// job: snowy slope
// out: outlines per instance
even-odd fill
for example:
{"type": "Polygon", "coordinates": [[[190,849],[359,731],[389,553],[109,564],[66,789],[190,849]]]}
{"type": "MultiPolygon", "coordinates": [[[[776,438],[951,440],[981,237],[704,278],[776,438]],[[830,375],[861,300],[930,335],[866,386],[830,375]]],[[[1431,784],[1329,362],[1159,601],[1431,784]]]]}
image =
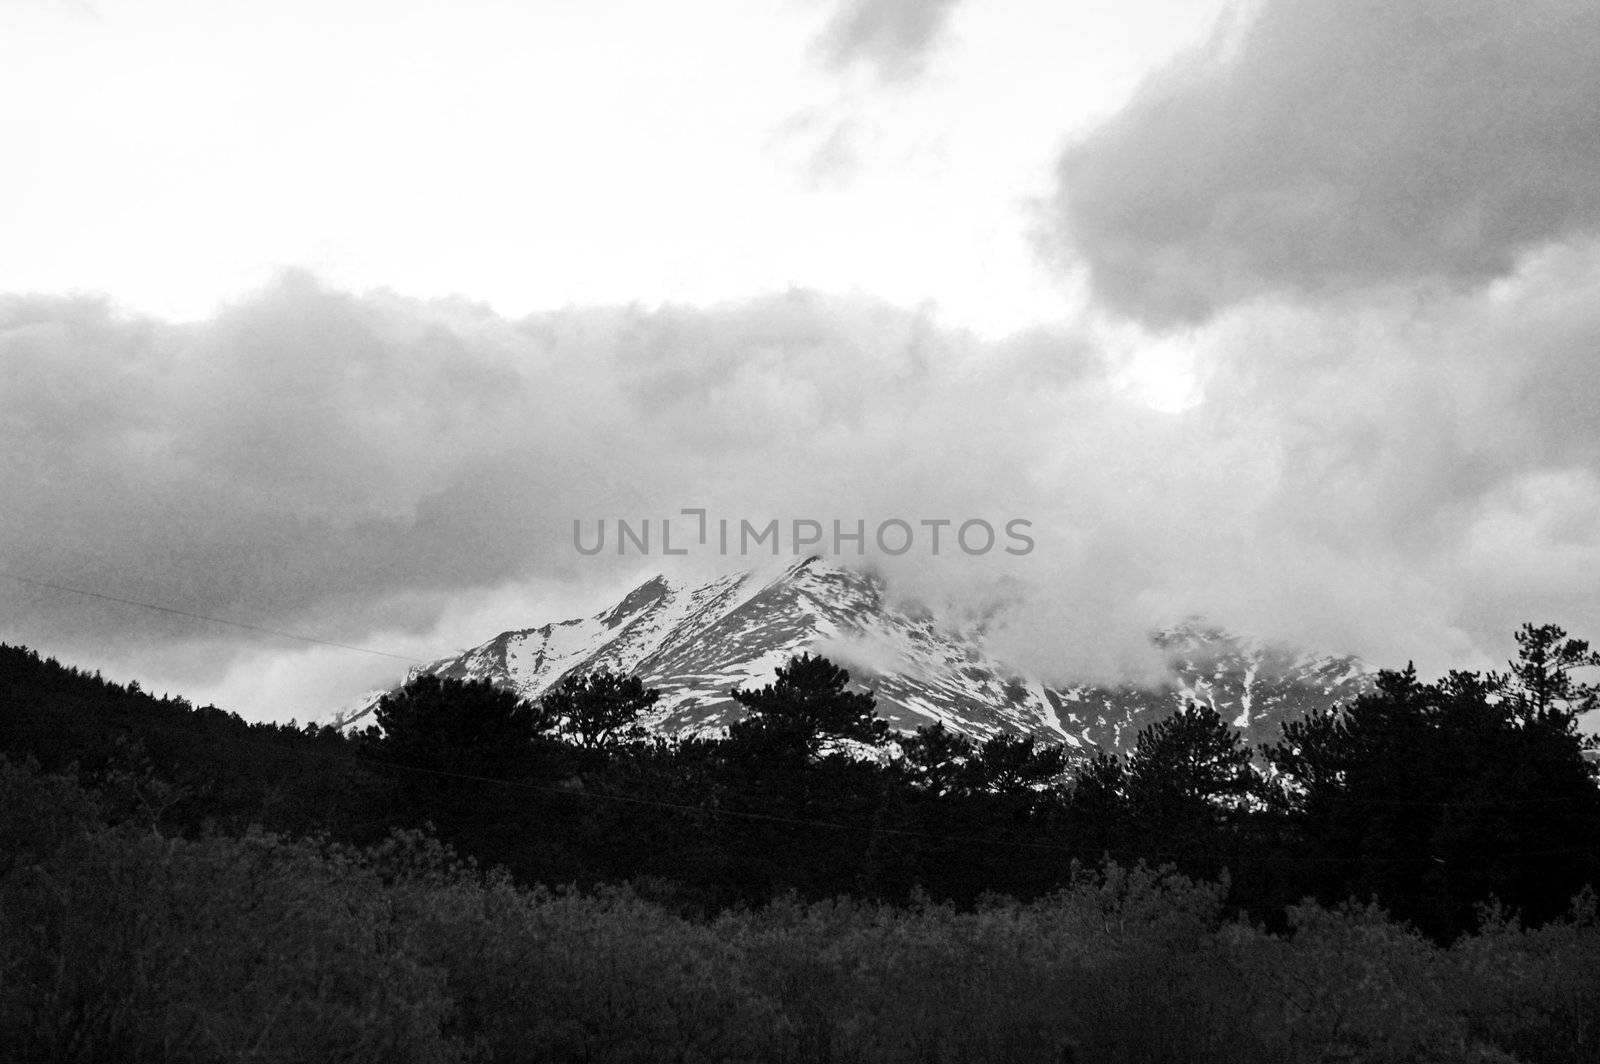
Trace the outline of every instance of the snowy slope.
{"type": "Polygon", "coordinates": [[[854,681],[876,693],[879,714],[903,731],[935,723],[980,739],[1004,733],[1030,734],[1083,751],[1129,748],[1138,730],[1192,701],[1214,706],[1253,743],[1274,739],[1279,721],[1353,696],[1370,685],[1371,671],[1353,658],[1307,655],[1281,645],[1240,640],[1194,624],[1172,628],[1151,637],[1171,663],[1172,681],[1158,688],[1080,686],[1056,689],[1007,669],[986,653],[980,632],[956,632],[889,606],[876,579],[808,558],[773,578],[738,572],[701,585],[678,585],[659,576],[641,585],[610,609],[594,616],[505,633],[462,654],[413,670],[460,678],[486,679],[536,699],[569,672],[600,669],[634,673],[663,694],[648,724],[662,734],[717,733],[742,712],[728,694],[735,687],[771,683],[776,668],[802,651],[820,652],[850,669],[854,681]]]}

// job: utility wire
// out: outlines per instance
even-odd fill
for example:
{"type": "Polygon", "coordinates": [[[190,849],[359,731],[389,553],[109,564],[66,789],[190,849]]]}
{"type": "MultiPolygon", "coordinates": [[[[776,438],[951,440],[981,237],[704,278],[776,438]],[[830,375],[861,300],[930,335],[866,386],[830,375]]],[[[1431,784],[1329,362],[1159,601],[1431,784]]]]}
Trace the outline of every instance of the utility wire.
{"type": "Polygon", "coordinates": [[[329,647],[418,664],[429,664],[419,659],[364,647],[355,646],[258,625],[225,619],[143,601],[43,581],[0,570],[0,577],[38,588],[77,595],[187,618],[329,647]]]}

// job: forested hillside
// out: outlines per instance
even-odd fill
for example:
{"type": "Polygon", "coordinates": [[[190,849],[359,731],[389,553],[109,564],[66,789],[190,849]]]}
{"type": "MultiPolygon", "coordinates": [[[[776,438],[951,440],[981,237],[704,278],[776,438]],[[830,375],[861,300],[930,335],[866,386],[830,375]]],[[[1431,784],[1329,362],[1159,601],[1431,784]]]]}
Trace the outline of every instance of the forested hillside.
{"type": "Polygon", "coordinates": [[[536,704],[487,684],[424,676],[384,699],[365,733],[258,724],[71,670],[21,648],[0,647],[0,752],[5,756],[0,905],[7,977],[0,993],[0,1041],[16,1059],[231,1059],[256,1046],[261,1059],[454,1059],[472,1050],[505,1060],[1318,1060],[1322,1059],[1600,1061],[1583,1002],[1600,996],[1600,937],[1590,885],[1600,879],[1600,795],[1575,719],[1595,701],[1589,647],[1554,627],[1525,627],[1509,672],[1423,682],[1410,670],[1383,674],[1374,693],[1285,727],[1280,741],[1252,753],[1213,710],[1193,707],[1143,731],[1131,756],[1102,755],[1072,773],[1062,749],[1012,736],[979,744],[936,728],[894,740],[844,670],[819,657],[794,658],[770,687],[732,693],[750,714],[719,740],[660,741],[636,727],[656,693],[610,672],[571,678],[536,704]]]}

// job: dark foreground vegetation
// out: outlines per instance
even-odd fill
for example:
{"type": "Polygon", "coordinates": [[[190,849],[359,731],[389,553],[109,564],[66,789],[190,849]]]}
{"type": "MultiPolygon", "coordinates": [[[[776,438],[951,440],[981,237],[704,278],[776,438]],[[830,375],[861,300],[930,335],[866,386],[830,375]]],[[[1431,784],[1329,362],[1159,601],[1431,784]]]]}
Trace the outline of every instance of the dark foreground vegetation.
{"type": "Polygon", "coordinates": [[[1588,646],[1549,626],[1523,629],[1510,671],[1423,683],[1407,669],[1339,712],[1287,725],[1281,743],[1250,752],[1214,713],[1194,707],[1142,733],[1130,756],[1075,760],[1065,750],[1009,738],[976,745],[936,729],[891,744],[868,696],[847,691],[845,673],[820,658],[795,659],[771,688],[737,693],[751,713],[722,740],[650,740],[635,725],[655,695],[625,676],[574,677],[536,706],[484,685],[423,677],[385,700],[365,733],[257,724],[70,670],[20,648],[0,647],[0,1060],[1065,1061],[1600,1061],[1600,918],[1590,884],[1600,881],[1600,796],[1574,719],[1595,700],[1588,646]]]}

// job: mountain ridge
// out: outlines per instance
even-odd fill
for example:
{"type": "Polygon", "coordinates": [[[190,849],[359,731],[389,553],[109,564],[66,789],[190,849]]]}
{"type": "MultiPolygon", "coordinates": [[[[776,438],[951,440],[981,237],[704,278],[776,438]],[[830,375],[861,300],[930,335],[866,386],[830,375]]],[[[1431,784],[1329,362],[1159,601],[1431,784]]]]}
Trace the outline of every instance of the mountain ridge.
{"type": "MultiPolygon", "coordinates": [[[[716,734],[744,714],[730,691],[772,682],[776,668],[801,652],[822,653],[852,671],[853,685],[876,694],[879,714],[901,733],[936,723],[980,741],[1002,734],[1031,735],[1087,756],[1098,750],[1127,751],[1138,731],[1192,702],[1212,706],[1252,744],[1275,740],[1280,722],[1345,701],[1370,688],[1375,671],[1352,656],[1312,653],[1271,641],[1243,639],[1193,620],[1151,633],[1152,644],[1167,662],[1171,676],[1159,685],[1049,684],[1003,664],[988,653],[981,627],[960,631],[888,604],[881,579],[808,557],[773,578],[749,570],[719,576],[700,584],[677,583],[660,574],[642,582],[611,607],[594,615],[504,632],[477,646],[415,668],[408,674],[489,680],[530,699],[539,697],[570,672],[610,671],[635,674],[662,696],[644,725],[663,735],[716,734]]],[[[375,692],[358,711],[338,722],[345,726],[368,715],[383,692],[375,692]]]]}

